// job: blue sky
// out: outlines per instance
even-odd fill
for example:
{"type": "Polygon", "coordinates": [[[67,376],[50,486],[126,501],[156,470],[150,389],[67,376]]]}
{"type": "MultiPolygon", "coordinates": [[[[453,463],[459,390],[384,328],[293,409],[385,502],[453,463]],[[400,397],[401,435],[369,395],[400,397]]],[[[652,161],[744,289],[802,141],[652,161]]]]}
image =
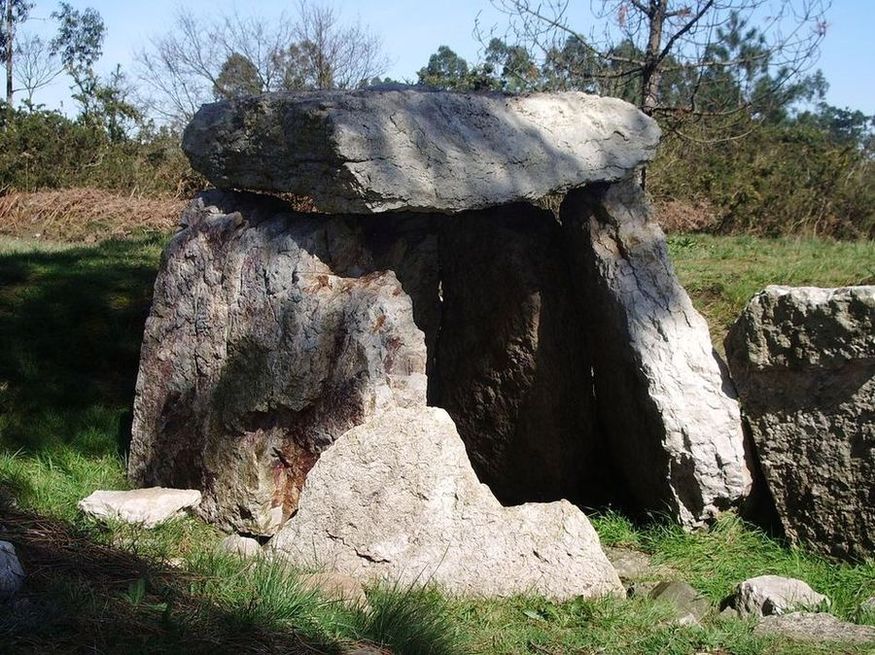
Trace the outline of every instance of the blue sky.
{"type": "MultiPolygon", "coordinates": [[[[415,79],[417,70],[423,66],[439,45],[446,44],[468,60],[476,60],[479,46],[472,33],[478,14],[483,24],[489,26],[502,20],[487,0],[430,0],[426,2],[405,2],[398,0],[336,0],[332,3],[349,19],[358,18],[380,36],[392,63],[388,74],[397,79],[415,79]]],[[[827,101],[834,105],[859,109],[868,114],[875,114],[875,41],[872,35],[875,28],[875,0],[834,0],[828,19],[829,26],[818,63],[830,85],[827,101]]],[[[104,56],[98,68],[107,73],[119,62],[124,69],[131,69],[134,50],[147,44],[149,37],[160,33],[170,25],[179,0],[120,1],[116,0],[69,0],[75,8],[93,7],[101,13],[108,29],[104,56]]],[[[294,2],[275,0],[253,0],[247,3],[230,0],[189,0],[183,4],[196,13],[212,14],[239,7],[242,12],[258,12],[267,16],[278,15],[285,9],[293,8],[294,2]]],[[[32,20],[24,29],[42,32],[53,27],[46,19],[56,5],[55,1],[37,0],[32,20]]],[[[68,106],[65,78],[38,94],[37,100],[53,108],[62,102],[68,106]]],[[[588,6],[587,0],[576,0],[582,5],[588,6]]]]}

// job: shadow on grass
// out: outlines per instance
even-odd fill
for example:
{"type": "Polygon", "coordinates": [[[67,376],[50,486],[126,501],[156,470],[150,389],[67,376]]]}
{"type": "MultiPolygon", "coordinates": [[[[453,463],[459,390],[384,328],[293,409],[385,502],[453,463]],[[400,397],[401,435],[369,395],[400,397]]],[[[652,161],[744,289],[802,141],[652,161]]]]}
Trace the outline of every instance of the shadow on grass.
{"type": "Polygon", "coordinates": [[[134,390],[142,334],[161,251],[166,236],[157,235],[80,247],[54,248],[39,245],[27,248],[13,248],[0,243],[0,447],[37,453],[62,444],[77,446],[85,453],[106,453],[126,444],[126,420],[134,390]]]}
{"type": "Polygon", "coordinates": [[[245,607],[224,606],[191,592],[202,582],[198,575],[155,564],[132,553],[101,544],[82,531],[62,521],[46,518],[1,504],[0,539],[14,542],[28,576],[23,590],[0,611],[0,642],[4,653],[195,653],[241,653],[328,654],[342,652],[337,644],[253,618],[252,603],[245,607]]]}

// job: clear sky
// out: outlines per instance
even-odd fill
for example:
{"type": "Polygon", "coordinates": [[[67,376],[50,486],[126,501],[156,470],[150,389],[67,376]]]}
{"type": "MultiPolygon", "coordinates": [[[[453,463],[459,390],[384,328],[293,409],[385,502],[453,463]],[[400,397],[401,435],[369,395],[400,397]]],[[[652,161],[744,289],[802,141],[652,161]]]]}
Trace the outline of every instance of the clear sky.
{"type": "MultiPolygon", "coordinates": [[[[393,0],[334,0],[333,4],[348,19],[359,19],[381,37],[392,64],[388,73],[392,78],[415,80],[417,71],[440,45],[445,44],[470,61],[477,60],[479,46],[473,33],[478,14],[486,27],[500,22],[501,18],[487,0],[429,0],[425,2],[393,0]]],[[[834,105],[858,109],[872,116],[875,111],[875,0],[834,0],[828,18],[829,26],[818,63],[830,85],[827,101],[834,105]]],[[[108,30],[104,53],[98,69],[107,73],[119,62],[126,71],[132,68],[132,56],[135,49],[147,45],[149,37],[168,29],[180,0],[68,0],[76,8],[94,7],[102,14],[108,30]]],[[[228,0],[187,0],[184,5],[195,13],[214,14],[238,7],[242,13],[259,13],[269,16],[279,15],[284,9],[294,9],[294,2],[275,0],[251,0],[247,3],[228,0]]],[[[57,3],[49,0],[36,0],[33,18],[23,29],[41,32],[54,26],[46,20],[57,3]]],[[[63,78],[37,96],[37,101],[54,108],[61,102],[67,105],[67,80],[63,78]]],[[[587,0],[576,0],[579,4],[589,6],[587,0]]]]}

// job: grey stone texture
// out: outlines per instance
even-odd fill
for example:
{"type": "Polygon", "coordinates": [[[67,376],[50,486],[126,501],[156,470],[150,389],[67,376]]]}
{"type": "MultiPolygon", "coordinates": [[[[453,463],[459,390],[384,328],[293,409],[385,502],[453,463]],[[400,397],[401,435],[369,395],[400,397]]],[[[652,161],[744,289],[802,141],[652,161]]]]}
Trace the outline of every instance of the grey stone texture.
{"type": "Polygon", "coordinates": [[[576,92],[514,96],[413,91],[367,91],[351,92],[278,93],[204,105],[184,132],[183,147],[194,168],[220,188],[297,194],[311,198],[319,212],[369,214],[399,209],[449,213],[533,200],[593,182],[619,180],[653,156],[661,133],[655,121],[620,99],[591,96],[576,92]]]}
{"type": "Polygon", "coordinates": [[[231,534],[224,538],[219,544],[218,548],[222,552],[238,556],[242,558],[256,557],[262,553],[261,545],[256,539],[235,534],[231,534]]]}
{"type": "Polygon", "coordinates": [[[24,583],[26,576],[23,568],[19,560],[14,545],[7,541],[0,541],[0,602],[5,602],[11,599],[20,590],[24,583]]]}
{"type": "Polygon", "coordinates": [[[380,580],[403,586],[433,582],[454,593],[494,596],[534,593],[561,600],[579,596],[623,595],[619,578],[600,547],[598,536],[583,513],[566,501],[503,507],[476,477],[452,419],[440,408],[389,409],[343,435],[320,458],[307,477],[298,511],[267,545],[299,567],[323,567],[363,581],[380,580]]]}
{"type": "Polygon", "coordinates": [[[675,621],[684,625],[692,625],[697,624],[711,612],[712,608],[709,600],[688,583],[681,581],[666,581],[658,584],[650,591],[649,597],[654,600],[671,605],[676,613],[675,621]]]}
{"type": "Polygon", "coordinates": [[[770,287],[753,297],[726,337],[726,352],[763,474],[785,532],[791,540],[804,542],[827,555],[854,559],[871,558],[875,550],[875,286],[831,289],[770,287]]]}
{"type": "Polygon", "coordinates": [[[808,584],[801,580],[773,575],[763,575],[743,581],[738,585],[728,600],[727,605],[732,608],[741,616],[764,616],[784,614],[799,610],[811,610],[827,608],[830,603],[828,598],[812,589],[808,584]]]}
{"type": "Polygon", "coordinates": [[[784,640],[789,639],[802,642],[858,644],[875,644],[875,627],[855,624],[843,621],[830,614],[821,612],[794,612],[789,614],[768,616],[761,620],[754,629],[754,635],[778,637],[784,640]]]}
{"type": "Polygon", "coordinates": [[[178,489],[158,487],[150,487],[123,491],[107,490],[97,490],[79,502],[78,507],[85,515],[104,521],[116,521],[134,524],[147,528],[156,527],[197,507],[201,500],[201,492],[196,489],[178,489]]]}
{"type": "Polygon", "coordinates": [[[169,243],[155,287],[152,309],[146,325],[135,399],[129,475],[135,483],[196,487],[205,492],[199,513],[226,529],[254,535],[271,535],[294,512],[304,479],[321,452],[340,435],[383,407],[426,403],[426,351],[422,333],[414,322],[412,304],[392,270],[377,270],[361,242],[343,220],[315,218],[287,223],[277,205],[237,196],[218,195],[222,209],[197,200],[184,215],[186,227],[169,243]]]}
{"type": "Polygon", "coordinates": [[[587,305],[595,381],[596,410],[605,432],[603,436],[621,489],[630,495],[632,506],[668,514],[686,526],[699,525],[742,500],[750,491],[751,481],[737,401],[725,368],[711,346],[707,325],[679,283],[670,262],[663,233],[651,216],[642,188],[632,181],[571,192],[560,209],[570,251],[577,259],[574,270],[587,305]]]}

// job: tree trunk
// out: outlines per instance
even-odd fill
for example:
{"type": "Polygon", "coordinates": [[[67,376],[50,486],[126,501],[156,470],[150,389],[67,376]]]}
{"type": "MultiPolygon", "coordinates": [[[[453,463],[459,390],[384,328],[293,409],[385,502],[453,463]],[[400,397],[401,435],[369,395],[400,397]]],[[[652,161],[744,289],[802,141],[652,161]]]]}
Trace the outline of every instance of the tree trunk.
{"type": "Polygon", "coordinates": [[[6,51],[5,55],[6,65],[6,101],[9,109],[11,112],[13,100],[13,65],[14,37],[13,0],[6,0],[6,14],[5,18],[6,22],[6,51]]]}
{"type": "Polygon", "coordinates": [[[650,0],[650,5],[648,13],[649,35],[642,72],[642,97],[641,108],[643,112],[649,116],[653,114],[658,104],[659,96],[659,86],[661,78],[660,62],[659,58],[662,46],[662,35],[667,9],[667,0],[650,0]]]}

